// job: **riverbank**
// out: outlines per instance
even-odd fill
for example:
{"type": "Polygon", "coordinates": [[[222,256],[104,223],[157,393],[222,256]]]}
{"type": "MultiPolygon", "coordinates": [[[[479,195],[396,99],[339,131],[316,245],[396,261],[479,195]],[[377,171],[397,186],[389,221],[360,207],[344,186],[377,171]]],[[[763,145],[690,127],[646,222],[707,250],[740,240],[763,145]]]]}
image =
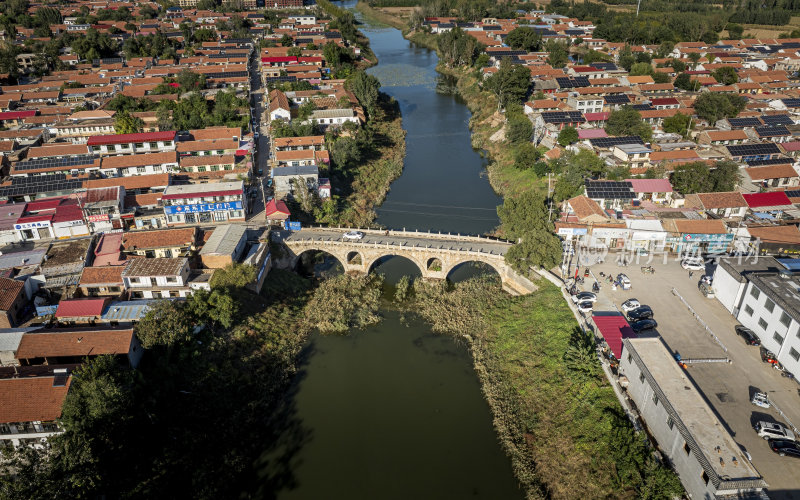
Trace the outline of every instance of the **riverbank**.
{"type": "Polygon", "coordinates": [[[499,439],[510,458],[516,475],[529,498],[667,498],[682,493],[680,482],[670,469],[656,462],[643,439],[636,434],[603,373],[595,352],[594,341],[580,330],[559,289],[543,280],[538,281],[539,290],[526,296],[510,297],[502,293],[497,284],[476,280],[464,282],[449,290],[445,286],[419,280],[414,284],[415,296],[407,308],[421,315],[436,332],[457,336],[468,343],[484,394],[492,410],[499,439]]]}
{"type": "Polygon", "coordinates": [[[376,23],[388,25],[404,32],[408,29],[408,25],[405,20],[372,7],[365,2],[360,0],[354,8],[361,13],[365,18],[376,23]]]}

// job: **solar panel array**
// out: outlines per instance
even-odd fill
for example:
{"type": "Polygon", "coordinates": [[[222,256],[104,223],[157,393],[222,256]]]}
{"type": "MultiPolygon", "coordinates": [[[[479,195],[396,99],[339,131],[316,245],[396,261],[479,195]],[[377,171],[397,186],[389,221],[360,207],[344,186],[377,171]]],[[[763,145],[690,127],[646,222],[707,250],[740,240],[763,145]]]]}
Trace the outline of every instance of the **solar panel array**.
{"type": "Polygon", "coordinates": [[[515,57],[528,54],[526,51],[516,50],[499,50],[495,51],[492,51],[488,54],[492,57],[515,57]]]}
{"type": "Polygon", "coordinates": [[[620,137],[610,137],[590,139],[590,142],[593,147],[604,148],[611,148],[618,145],[627,144],[636,144],[645,145],[640,136],[622,136],[620,137]]]}
{"type": "Polygon", "coordinates": [[[80,155],[63,158],[40,158],[28,160],[14,164],[14,171],[32,171],[53,168],[67,168],[75,166],[92,165],[97,157],[90,155],[80,155]]]}
{"type": "Polygon", "coordinates": [[[761,144],[753,144],[735,145],[727,146],[729,153],[733,156],[751,156],[762,155],[779,154],[780,151],[777,145],[773,143],[765,143],[761,144]]]}
{"type": "Polygon", "coordinates": [[[614,71],[618,69],[618,68],[614,63],[608,62],[594,62],[596,63],[591,63],[590,66],[591,66],[598,69],[610,71],[614,71]]]}
{"type": "Polygon", "coordinates": [[[83,187],[83,181],[79,179],[68,179],[65,174],[54,174],[52,175],[40,175],[28,177],[13,177],[11,186],[0,187],[0,197],[5,197],[20,196],[39,193],[44,193],[58,191],[64,192],[77,189],[83,187]]]}
{"type": "Polygon", "coordinates": [[[760,160],[754,160],[746,162],[749,167],[767,166],[772,165],[786,164],[790,164],[794,162],[792,158],[778,157],[780,158],[775,158],[760,160]]]}
{"type": "Polygon", "coordinates": [[[786,190],[785,193],[787,197],[791,198],[795,198],[800,197],[800,190],[786,190]]]}
{"type": "Polygon", "coordinates": [[[276,82],[295,82],[297,81],[297,77],[293,76],[279,76],[277,77],[266,77],[266,81],[267,83],[276,82]]]}
{"type": "Polygon", "coordinates": [[[632,107],[636,110],[640,111],[645,110],[652,110],[656,109],[649,103],[645,103],[647,104],[634,104],[632,107]]]}
{"type": "Polygon", "coordinates": [[[761,121],[757,118],[753,117],[746,118],[732,118],[728,119],[731,128],[735,128],[756,127],[762,125],[761,121]]]}
{"type": "Polygon", "coordinates": [[[560,87],[561,88],[570,88],[589,87],[590,83],[588,77],[577,77],[573,78],[565,77],[557,77],[556,80],[560,87]]]}
{"type": "Polygon", "coordinates": [[[792,98],[788,99],[783,99],[781,100],[785,106],[786,106],[790,108],[800,108],[800,98],[792,98]]]}
{"type": "Polygon", "coordinates": [[[604,96],[605,103],[610,104],[629,104],[630,102],[629,96],[626,94],[612,94],[604,96]]]}
{"type": "Polygon", "coordinates": [[[340,33],[338,32],[324,32],[323,35],[326,39],[341,39],[342,37],[340,33]]]}
{"type": "Polygon", "coordinates": [[[218,72],[202,73],[208,78],[223,78],[244,77],[248,77],[248,71],[231,71],[229,72],[218,72]]]}
{"type": "Polygon", "coordinates": [[[586,180],[585,182],[587,197],[595,199],[612,199],[629,200],[635,198],[635,194],[632,185],[629,181],[594,181],[586,180]]]}
{"type": "Polygon", "coordinates": [[[770,125],[774,126],[781,125],[793,125],[794,121],[787,115],[766,115],[760,117],[762,121],[766,125],[770,125]]]}
{"type": "Polygon", "coordinates": [[[757,132],[760,137],[773,137],[790,135],[788,130],[785,126],[782,125],[778,126],[767,126],[755,127],[755,131],[757,132]]]}
{"type": "Polygon", "coordinates": [[[545,123],[552,123],[556,124],[565,123],[581,123],[585,121],[585,119],[580,111],[555,111],[551,112],[544,112],[540,114],[545,123]]]}
{"type": "Polygon", "coordinates": [[[206,55],[206,57],[213,58],[227,59],[228,58],[247,58],[247,54],[228,54],[224,52],[220,52],[220,53],[206,55]]]}

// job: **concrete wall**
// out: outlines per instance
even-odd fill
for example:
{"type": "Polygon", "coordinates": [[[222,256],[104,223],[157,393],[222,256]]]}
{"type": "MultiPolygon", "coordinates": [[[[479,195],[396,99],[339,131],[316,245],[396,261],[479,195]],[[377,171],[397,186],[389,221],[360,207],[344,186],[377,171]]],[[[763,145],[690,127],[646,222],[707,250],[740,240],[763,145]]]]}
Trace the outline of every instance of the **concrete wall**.
{"type": "Polygon", "coordinates": [[[730,313],[735,314],[734,310],[738,305],[745,284],[739,282],[720,265],[718,265],[714,273],[712,285],[716,298],[730,313]]]}

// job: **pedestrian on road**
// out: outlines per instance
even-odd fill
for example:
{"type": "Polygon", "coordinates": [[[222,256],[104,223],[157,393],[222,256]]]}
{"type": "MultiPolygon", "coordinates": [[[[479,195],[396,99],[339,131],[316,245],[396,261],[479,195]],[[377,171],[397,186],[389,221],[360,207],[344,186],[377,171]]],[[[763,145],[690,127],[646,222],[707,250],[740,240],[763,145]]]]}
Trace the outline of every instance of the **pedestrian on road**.
{"type": "Polygon", "coordinates": [[[689,277],[692,278],[693,276],[693,271],[690,270],[689,273],[689,277]]]}

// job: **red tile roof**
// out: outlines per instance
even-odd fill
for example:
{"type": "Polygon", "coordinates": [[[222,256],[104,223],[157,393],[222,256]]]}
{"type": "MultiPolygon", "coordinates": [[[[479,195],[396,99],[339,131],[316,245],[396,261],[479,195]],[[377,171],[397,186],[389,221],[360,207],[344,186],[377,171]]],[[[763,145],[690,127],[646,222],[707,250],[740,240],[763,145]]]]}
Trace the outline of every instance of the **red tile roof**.
{"type": "Polygon", "coordinates": [[[17,352],[17,360],[47,357],[56,357],[79,356],[110,354],[127,354],[130,350],[133,339],[133,329],[107,330],[94,330],[88,329],[62,330],[46,330],[23,334],[17,352]]]}
{"type": "Polygon", "coordinates": [[[36,116],[37,110],[24,110],[22,111],[16,111],[0,112],[0,121],[5,120],[16,120],[22,118],[26,118],[36,116]]]}
{"type": "Polygon", "coordinates": [[[108,299],[106,298],[90,298],[88,299],[65,299],[60,301],[55,316],[57,318],[74,318],[97,317],[101,316],[104,308],[108,299]]]}
{"type": "Polygon", "coordinates": [[[768,207],[790,205],[792,204],[785,192],[777,191],[775,192],[768,192],[758,193],[742,194],[745,200],[750,208],[768,207]]]}
{"type": "Polygon", "coordinates": [[[101,135],[89,137],[87,144],[88,146],[97,145],[121,144],[138,142],[161,141],[167,141],[174,140],[176,136],[176,132],[172,131],[165,131],[163,132],[151,132],[128,134],[121,134],[101,135]]]}
{"type": "Polygon", "coordinates": [[[16,300],[24,287],[24,282],[6,278],[4,277],[0,277],[0,311],[9,311],[13,304],[16,300]]]}
{"type": "Polygon", "coordinates": [[[286,204],[283,200],[277,200],[273,199],[269,201],[266,207],[265,212],[267,217],[278,213],[283,214],[287,216],[291,215],[289,210],[286,204]]]}
{"type": "Polygon", "coordinates": [[[65,386],[53,386],[54,377],[34,377],[30,378],[0,379],[0,423],[6,423],[40,421],[51,421],[60,417],[63,403],[71,382],[71,377],[67,379],[65,386]]]}

